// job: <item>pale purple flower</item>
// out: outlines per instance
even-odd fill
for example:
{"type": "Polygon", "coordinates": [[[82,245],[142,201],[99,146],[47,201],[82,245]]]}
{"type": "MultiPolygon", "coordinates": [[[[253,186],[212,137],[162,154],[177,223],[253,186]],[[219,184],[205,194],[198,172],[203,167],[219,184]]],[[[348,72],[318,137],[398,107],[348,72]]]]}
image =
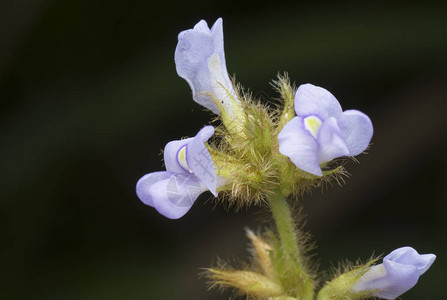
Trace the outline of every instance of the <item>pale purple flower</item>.
{"type": "Polygon", "coordinates": [[[352,290],[355,292],[373,291],[374,296],[386,299],[395,299],[413,287],[417,282],[420,276],[428,270],[437,257],[433,254],[425,254],[421,255],[414,249],[410,247],[402,247],[393,251],[384,258],[382,264],[371,267],[356,283],[352,290]]]}
{"type": "Polygon", "coordinates": [[[303,84],[298,89],[295,96],[294,107],[297,115],[284,126],[278,136],[280,153],[290,158],[297,167],[312,174],[319,176],[323,175],[320,164],[330,161],[335,158],[345,156],[354,156],[363,152],[369,144],[373,133],[373,126],[368,116],[358,110],[348,110],[343,112],[338,100],[328,91],[323,88],[308,84],[303,84]]]}
{"type": "Polygon", "coordinates": [[[228,74],[225,61],[222,20],[220,17],[210,29],[205,21],[203,20],[196,24],[193,29],[182,31],[178,36],[178,43],[175,52],[175,58],[176,68],[178,75],[186,80],[192,91],[194,101],[207,108],[216,114],[220,114],[220,111],[211,95],[220,102],[223,107],[230,115],[234,115],[232,100],[229,94],[233,96],[235,101],[239,102],[228,74]]]}
{"type": "Polygon", "coordinates": [[[215,129],[211,126],[204,126],[195,137],[181,140],[171,141],[165,146],[164,153],[164,159],[166,170],[147,174],[140,179],[137,184],[136,189],[137,194],[141,201],[148,205],[153,207],[161,214],[170,219],[176,219],[181,217],[186,214],[200,194],[208,190],[215,196],[217,196],[217,177],[213,161],[209,152],[204,143],[213,135],[215,129]]]}

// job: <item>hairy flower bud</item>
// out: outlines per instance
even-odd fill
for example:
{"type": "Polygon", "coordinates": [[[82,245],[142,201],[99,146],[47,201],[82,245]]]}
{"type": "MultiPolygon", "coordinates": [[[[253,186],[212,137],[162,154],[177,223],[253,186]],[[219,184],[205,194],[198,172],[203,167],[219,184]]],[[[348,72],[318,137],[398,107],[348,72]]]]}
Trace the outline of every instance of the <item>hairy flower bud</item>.
{"type": "Polygon", "coordinates": [[[403,247],[395,250],[383,258],[383,263],[372,267],[357,281],[352,290],[358,292],[372,291],[371,294],[378,297],[386,299],[395,299],[413,287],[417,282],[420,276],[427,271],[436,259],[435,254],[425,254],[421,255],[414,249],[410,247],[403,247]]]}
{"type": "Polygon", "coordinates": [[[248,271],[230,270],[225,270],[209,269],[209,277],[213,280],[214,284],[224,287],[232,287],[240,291],[240,293],[247,295],[259,297],[271,297],[280,296],[284,293],[280,285],[260,274],[248,271]]]}

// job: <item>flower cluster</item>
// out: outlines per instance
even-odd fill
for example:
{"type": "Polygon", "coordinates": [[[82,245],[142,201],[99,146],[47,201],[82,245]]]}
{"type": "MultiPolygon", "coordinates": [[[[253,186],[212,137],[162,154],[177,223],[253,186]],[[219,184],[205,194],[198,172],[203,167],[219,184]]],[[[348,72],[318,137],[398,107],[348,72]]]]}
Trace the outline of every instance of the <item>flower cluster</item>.
{"type": "Polygon", "coordinates": [[[153,207],[166,218],[176,219],[182,217],[189,211],[200,194],[207,191],[225,203],[239,205],[268,204],[276,223],[277,233],[269,231],[264,238],[248,230],[247,234],[253,245],[254,268],[239,270],[223,267],[210,269],[208,274],[214,285],[233,288],[243,294],[258,299],[362,299],[375,296],[387,299],[394,299],[413,287],[420,277],[436,259],[433,254],[419,255],[414,249],[407,247],[397,249],[385,257],[382,264],[374,266],[375,260],[340,273],[318,290],[306,253],[306,236],[297,229],[286,200],[289,195],[298,194],[325,181],[345,174],[344,168],[333,163],[335,158],[357,156],[367,149],[373,134],[373,126],[368,116],[357,110],[342,110],[340,103],[328,90],[311,84],[304,84],[296,88],[291,85],[287,76],[280,76],[275,83],[281,102],[276,108],[271,108],[253,98],[232,82],[227,72],[224,51],[222,19],[218,19],[210,29],[203,19],[191,29],[180,32],[175,53],[176,72],[189,84],[194,101],[213,112],[221,122],[216,128],[209,125],[201,129],[195,137],[169,142],[164,148],[164,159],[166,170],[147,174],[138,181],[136,189],[138,196],[143,203],[153,207]]]}
{"type": "MultiPolygon", "coordinates": [[[[358,155],[366,149],[371,139],[373,131],[371,122],[365,114],[355,110],[342,111],[340,105],[334,96],[322,88],[307,84],[301,85],[297,91],[289,84],[287,78],[280,78],[278,89],[281,93],[284,106],[281,111],[272,111],[248,98],[242,99],[230,79],[226,68],[223,41],[222,19],[218,19],[210,29],[203,19],[193,28],[179,33],[175,57],[176,68],[179,76],[185,79],[191,88],[193,100],[220,116],[223,124],[218,133],[220,144],[204,145],[214,132],[208,125],[205,133],[198,134],[207,137],[201,139],[197,136],[193,139],[199,152],[185,151],[193,146],[185,147],[192,139],[170,142],[165,149],[165,161],[167,172],[146,174],[137,184],[137,194],[144,203],[154,207],[162,214],[170,218],[178,218],[184,215],[202,192],[209,189],[215,197],[218,189],[223,192],[227,192],[249,204],[264,199],[267,194],[282,184],[280,178],[288,176],[291,180],[291,186],[283,186],[293,192],[303,188],[305,180],[311,178],[308,183],[316,181],[311,175],[320,177],[324,176],[321,166],[337,157],[358,155]],[[194,161],[206,160],[208,163],[200,163],[201,171],[187,166],[185,158],[194,161]],[[286,112],[291,106],[295,108],[296,116],[286,112]],[[295,169],[288,168],[290,161],[295,165],[295,169]],[[276,117],[282,114],[282,118],[276,117]]],[[[341,167],[337,171],[342,172],[341,167]]]]}

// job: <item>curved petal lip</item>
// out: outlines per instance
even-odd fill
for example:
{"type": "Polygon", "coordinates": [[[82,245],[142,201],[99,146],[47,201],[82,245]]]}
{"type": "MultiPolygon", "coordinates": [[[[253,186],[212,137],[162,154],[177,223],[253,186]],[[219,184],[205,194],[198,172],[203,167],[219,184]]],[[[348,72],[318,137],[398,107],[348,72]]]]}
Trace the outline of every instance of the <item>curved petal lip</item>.
{"type": "Polygon", "coordinates": [[[367,115],[357,110],[346,110],[341,114],[337,120],[341,131],[345,141],[348,147],[350,156],[355,156],[360,154],[367,149],[372,138],[373,134],[373,126],[371,121],[367,115]]]}
{"type": "Polygon", "coordinates": [[[183,216],[187,213],[201,193],[205,190],[203,187],[194,175],[175,174],[166,179],[162,180],[151,186],[150,193],[153,199],[153,207],[161,214],[170,219],[177,219],[183,216]]]}
{"type": "Polygon", "coordinates": [[[167,171],[158,171],[160,172],[155,172],[147,174],[140,178],[136,185],[136,191],[137,195],[142,202],[148,205],[153,207],[154,205],[152,196],[150,192],[151,187],[155,184],[162,180],[169,178],[175,174],[167,171]]]}

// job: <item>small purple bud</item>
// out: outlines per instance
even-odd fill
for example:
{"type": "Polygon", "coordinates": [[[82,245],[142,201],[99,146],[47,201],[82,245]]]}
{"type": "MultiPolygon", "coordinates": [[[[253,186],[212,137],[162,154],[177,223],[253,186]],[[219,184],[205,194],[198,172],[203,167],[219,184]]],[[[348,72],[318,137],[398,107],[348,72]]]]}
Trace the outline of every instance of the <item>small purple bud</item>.
{"type": "Polygon", "coordinates": [[[402,247],[393,251],[383,258],[383,263],[372,267],[360,278],[352,289],[355,292],[362,292],[372,290],[372,295],[378,297],[386,299],[395,299],[413,287],[417,282],[420,276],[427,271],[436,259],[435,254],[425,254],[421,255],[414,249],[410,247],[402,247]]]}

